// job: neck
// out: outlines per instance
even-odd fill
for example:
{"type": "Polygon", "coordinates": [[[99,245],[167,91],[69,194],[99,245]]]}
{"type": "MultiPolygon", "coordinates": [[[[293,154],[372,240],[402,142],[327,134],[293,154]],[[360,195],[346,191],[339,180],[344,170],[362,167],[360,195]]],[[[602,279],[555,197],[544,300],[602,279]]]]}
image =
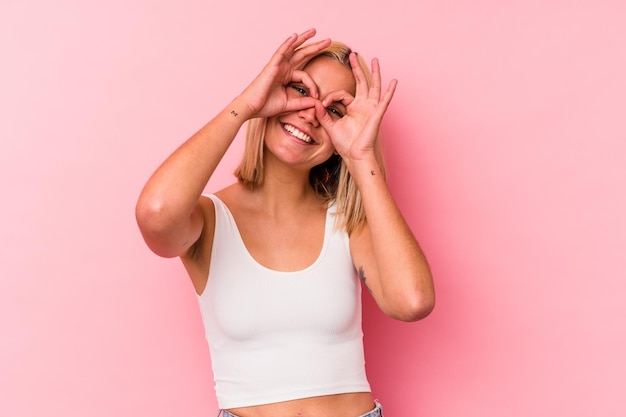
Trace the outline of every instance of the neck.
{"type": "Polygon", "coordinates": [[[292,208],[296,209],[303,204],[308,204],[318,199],[318,197],[308,182],[308,176],[306,182],[296,180],[292,178],[287,179],[283,176],[275,176],[266,171],[263,184],[258,188],[258,192],[262,198],[264,203],[269,209],[273,208],[277,209],[282,208],[287,209],[292,208]]]}
{"type": "Polygon", "coordinates": [[[298,169],[288,165],[266,159],[265,163],[263,184],[258,187],[255,192],[261,201],[257,201],[267,210],[273,213],[296,210],[302,210],[302,205],[308,205],[321,201],[319,196],[314,191],[309,182],[309,171],[298,169]]]}

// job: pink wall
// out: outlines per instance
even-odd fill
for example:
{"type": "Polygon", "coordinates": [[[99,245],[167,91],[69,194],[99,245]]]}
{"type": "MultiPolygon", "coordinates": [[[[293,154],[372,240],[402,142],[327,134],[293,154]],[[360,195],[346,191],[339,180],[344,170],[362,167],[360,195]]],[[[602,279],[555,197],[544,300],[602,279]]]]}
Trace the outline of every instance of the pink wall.
{"type": "MultiPolygon", "coordinates": [[[[385,76],[401,80],[385,126],[391,188],[431,260],[438,291],[438,307],[424,322],[405,324],[386,319],[366,298],[365,325],[368,368],[375,395],[384,402],[388,416],[625,416],[623,396],[626,375],[625,276],[626,88],[626,3],[620,0],[556,1],[321,1],[305,4],[274,0],[244,6],[238,2],[118,0],[105,1],[3,1],[0,7],[0,176],[2,232],[0,264],[0,416],[208,416],[215,409],[209,361],[192,289],[178,261],[155,258],[144,246],[133,220],[135,198],[150,172],[178,144],[214,114],[256,74],[274,48],[290,32],[315,26],[322,35],[345,40],[366,56],[379,56],[385,76]]],[[[210,188],[226,185],[241,148],[238,142],[210,188]]]]}

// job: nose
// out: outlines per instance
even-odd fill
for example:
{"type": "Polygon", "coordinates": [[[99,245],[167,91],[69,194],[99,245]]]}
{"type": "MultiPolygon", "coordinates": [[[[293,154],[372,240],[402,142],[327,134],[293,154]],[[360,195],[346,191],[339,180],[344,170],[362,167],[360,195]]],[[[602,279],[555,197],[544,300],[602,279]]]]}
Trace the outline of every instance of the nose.
{"type": "Polygon", "coordinates": [[[316,117],[315,114],[315,110],[314,106],[309,108],[300,110],[297,115],[307,123],[314,127],[318,127],[319,126],[319,122],[316,117]]]}

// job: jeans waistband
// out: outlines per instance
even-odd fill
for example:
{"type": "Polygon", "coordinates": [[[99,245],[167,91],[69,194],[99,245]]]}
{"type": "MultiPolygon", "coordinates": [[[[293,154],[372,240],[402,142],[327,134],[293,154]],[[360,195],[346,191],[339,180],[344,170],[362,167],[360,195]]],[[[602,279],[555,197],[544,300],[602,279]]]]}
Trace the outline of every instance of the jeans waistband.
{"type": "MultiPolygon", "coordinates": [[[[369,412],[357,417],[383,417],[383,412],[381,403],[377,400],[375,402],[375,408],[369,412]]],[[[219,411],[216,417],[240,417],[236,415],[231,413],[226,410],[219,410],[219,411]]]]}

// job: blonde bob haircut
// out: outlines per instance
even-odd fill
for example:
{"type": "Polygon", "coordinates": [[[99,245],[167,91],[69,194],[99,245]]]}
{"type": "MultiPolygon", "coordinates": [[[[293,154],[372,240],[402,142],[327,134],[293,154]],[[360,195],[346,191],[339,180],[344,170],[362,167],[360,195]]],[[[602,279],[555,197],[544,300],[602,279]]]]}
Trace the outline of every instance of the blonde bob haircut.
{"type": "MultiPolygon", "coordinates": [[[[337,206],[337,217],[335,223],[336,227],[344,230],[349,234],[366,221],[365,214],[360,193],[346,166],[340,156],[333,154],[328,160],[312,168],[309,175],[309,181],[315,192],[337,206]]],[[[240,183],[252,189],[262,184],[264,177],[263,155],[264,151],[264,139],[267,122],[267,118],[256,118],[248,121],[244,154],[241,162],[234,173],[240,183]]],[[[300,70],[305,68],[308,63],[317,58],[326,57],[333,59],[350,69],[349,55],[352,51],[347,45],[334,41],[326,48],[299,65],[300,70]]],[[[375,155],[381,171],[381,175],[386,179],[386,173],[379,135],[375,148],[375,155]]],[[[371,78],[369,69],[359,54],[358,57],[359,63],[364,72],[369,83],[371,78]]]]}

